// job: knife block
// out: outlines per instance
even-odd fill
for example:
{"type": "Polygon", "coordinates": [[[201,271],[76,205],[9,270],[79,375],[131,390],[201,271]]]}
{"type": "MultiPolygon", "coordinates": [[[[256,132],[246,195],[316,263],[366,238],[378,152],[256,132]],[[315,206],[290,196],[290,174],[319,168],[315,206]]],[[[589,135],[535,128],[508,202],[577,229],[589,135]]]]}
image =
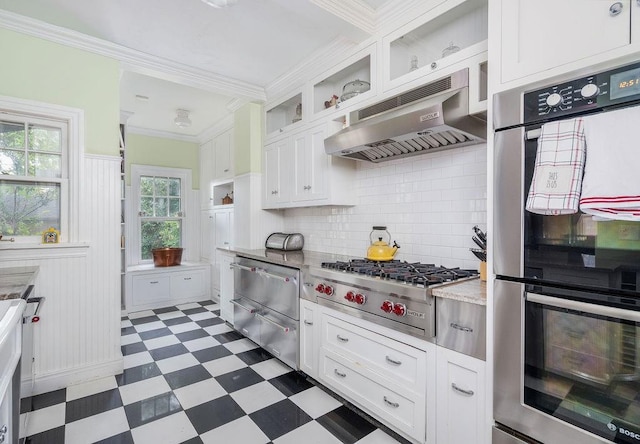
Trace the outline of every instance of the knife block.
{"type": "Polygon", "coordinates": [[[486,282],[487,278],[487,263],[483,261],[481,262],[480,263],[479,268],[480,280],[486,282]]]}

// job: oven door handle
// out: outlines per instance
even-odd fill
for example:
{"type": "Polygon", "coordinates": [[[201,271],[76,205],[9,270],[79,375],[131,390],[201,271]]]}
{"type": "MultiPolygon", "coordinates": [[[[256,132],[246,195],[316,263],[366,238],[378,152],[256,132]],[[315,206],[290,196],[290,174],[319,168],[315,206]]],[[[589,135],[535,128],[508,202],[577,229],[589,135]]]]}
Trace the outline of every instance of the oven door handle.
{"type": "Polygon", "coordinates": [[[538,303],[559,308],[569,309],[612,318],[616,318],[634,322],[640,322],[640,312],[622,309],[614,307],[605,306],[548,296],[532,293],[526,293],[526,300],[532,302],[538,303]]]}
{"type": "Polygon", "coordinates": [[[283,276],[279,275],[269,272],[264,269],[256,267],[251,267],[243,265],[236,263],[231,263],[230,268],[234,269],[238,269],[247,271],[257,273],[262,276],[266,276],[268,278],[274,278],[282,281],[286,283],[292,282],[297,285],[297,279],[292,276],[283,276]]]}
{"type": "Polygon", "coordinates": [[[257,311],[257,309],[247,307],[239,303],[238,301],[242,300],[240,299],[233,299],[229,301],[232,304],[248,312],[251,314],[255,314],[257,311]]]}
{"type": "Polygon", "coordinates": [[[284,326],[263,315],[259,313],[256,313],[256,317],[269,323],[280,329],[284,332],[287,333],[294,329],[290,327],[284,326]]]}

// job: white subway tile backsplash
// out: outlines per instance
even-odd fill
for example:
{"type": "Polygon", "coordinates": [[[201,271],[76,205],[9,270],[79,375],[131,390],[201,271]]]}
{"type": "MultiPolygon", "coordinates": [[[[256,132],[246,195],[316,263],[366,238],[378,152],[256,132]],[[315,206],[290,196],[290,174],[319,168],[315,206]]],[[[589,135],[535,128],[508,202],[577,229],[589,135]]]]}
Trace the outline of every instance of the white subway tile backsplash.
{"type": "Polygon", "coordinates": [[[354,182],[359,203],[352,207],[325,207],[301,208],[285,210],[285,231],[304,233],[305,239],[305,249],[361,257],[366,255],[371,227],[375,225],[387,226],[392,238],[401,246],[396,257],[405,261],[431,263],[444,266],[477,269],[478,262],[468,249],[476,246],[471,239],[475,223],[486,231],[487,159],[485,143],[474,146],[427,154],[378,164],[358,162],[354,182]]]}

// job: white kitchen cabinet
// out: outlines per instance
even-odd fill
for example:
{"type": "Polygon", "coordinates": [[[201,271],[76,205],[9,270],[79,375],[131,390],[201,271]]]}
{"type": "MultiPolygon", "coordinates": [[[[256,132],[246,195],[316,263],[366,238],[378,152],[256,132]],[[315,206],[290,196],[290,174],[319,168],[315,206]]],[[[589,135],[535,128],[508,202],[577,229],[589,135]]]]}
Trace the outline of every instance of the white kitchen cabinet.
{"type": "Polygon", "coordinates": [[[234,325],[234,313],[233,306],[230,302],[234,297],[234,273],[231,265],[235,259],[235,255],[231,253],[222,251],[218,251],[220,280],[219,298],[220,310],[220,317],[231,324],[234,325]]]}
{"type": "Polygon", "coordinates": [[[437,347],[437,395],[436,400],[437,422],[436,431],[438,444],[453,444],[464,443],[485,444],[487,440],[485,409],[485,362],[481,360],[441,347],[437,347]]]}
{"type": "Polygon", "coordinates": [[[566,0],[562,1],[546,0],[531,1],[525,0],[500,0],[501,55],[500,81],[505,83],[557,67],[574,63],[586,58],[611,51],[632,44],[632,38],[637,42],[640,38],[640,28],[632,26],[632,17],[637,26],[640,7],[636,1],[626,0],[619,1],[587,0],[566,0]],[[623,5],[617,16],[610,12],[610,8],[617,3],[623,5]]]}
{"type": "Polygon", "coordinates": [[[213,194],[213,188],[212,184],[213,180],[213,167],[214,159],[213,140],[210,140],[199,146],[199,157],[200,199],[200,209],[209,209],[214,205],[213,194]]]}
{"type": "Polygon", "coordinates": [[[324,140],[328,134],[328,126],[334,128],[335,122],[324,123],[303,131],[295,133],[273,142],[265,147],[263,162],[264,167],[263,180],[263,208],[268,209],[326,205],[354,205],[356,200],[352,182],[355,176],[355,163],[349,159],[326,155],[324,149],[324,140]]]}
{"type": "Polygon", "coordinates": [[[230,186],[226,185],[231,182],[234,176],[234,143],[233,128],[230,128],[214,137],[214,138],[200,145],[199,152],[199,156],[200,166],[199,170],[200,178],[200,205],[201,209],[210,209],[221,204],[220,187],[224,188],[230,186]]]}
{"type": "Polygon", "coordinates": [[[317,304],[300,298],[300,370],[315,379],[319,378],[318,377],[319,317],[319,313],[317,308],[317,304]]]}
{"type": "Polygon", "coordinates": [[[202,211],[201,220],[201,251],[207,252],[208,256],[202,255],[202,260],[208,262],[212,265],[211,288],[211,294],[217,294],[221,284],[220,279],[220,252],[217,247],[226,248],[233,244],[233,233],[234,213],[233,206],[219,207],[213,210],[202,211]]]}
{"type": "Polygon", "coordinates": [[[215,137],[213,141],[214,148],[213,171],[214,169],[213,180],[214,183],[231,179],[234,174],[234,142],[233,129],[230,129],[215,137]]]}
{"type": "Polygon", "coordinates": [[[294,130],[302,125],[304,109],[303,104],[303,96],[301,92],[296,92],[292,96],[279,100],[274,100],[275,104],[266,104],[265,127],[266,139],[270,140],[280,135],[289,131],[294,130]]]}

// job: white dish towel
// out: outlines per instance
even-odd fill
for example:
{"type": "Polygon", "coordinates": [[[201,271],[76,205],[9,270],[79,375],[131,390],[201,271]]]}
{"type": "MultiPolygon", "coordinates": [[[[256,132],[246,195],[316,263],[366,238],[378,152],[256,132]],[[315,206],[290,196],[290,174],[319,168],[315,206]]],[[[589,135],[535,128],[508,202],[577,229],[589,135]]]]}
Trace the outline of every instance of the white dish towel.
{"type": "Polygon", "coordinates": [[[585,161],[585,144],[584,123],[582,119],[574,119],[547,123],[543,125],[538,141],[538,147],[536,156],[534,174],[528,195],[525,208],[530,212],[546,215],[554,215],[573,214],[578,212],[580,195],[585,161]]]}
{"type": "Polygon", "coordinates": [[[633,220],[640,221],[640,142],[638,137],[640,122],[640,106],[636,106],[586,117],[584,119],[587,155],[580,206],[582,212],[606,219],[633,220]]]}

